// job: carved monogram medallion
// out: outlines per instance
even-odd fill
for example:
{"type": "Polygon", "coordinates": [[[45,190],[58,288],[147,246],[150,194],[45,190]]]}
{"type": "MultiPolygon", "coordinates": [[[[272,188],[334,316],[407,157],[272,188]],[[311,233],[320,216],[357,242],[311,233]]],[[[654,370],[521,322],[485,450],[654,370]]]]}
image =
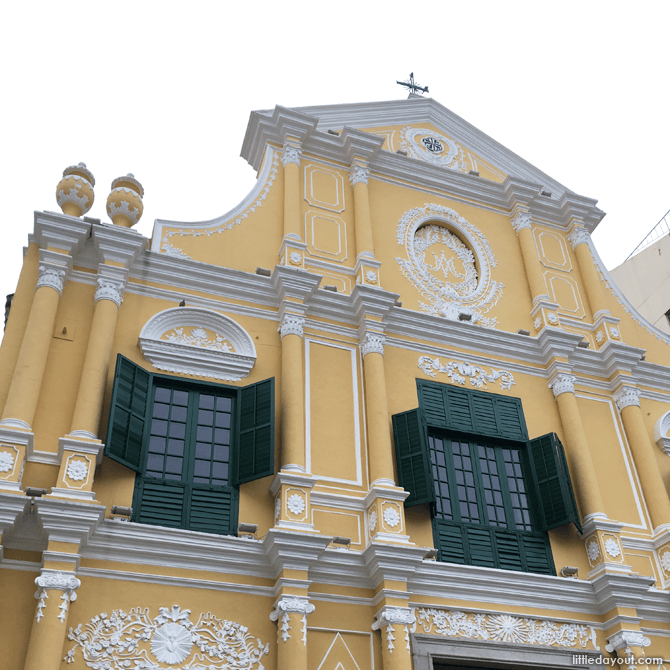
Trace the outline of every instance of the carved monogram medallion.
{"type": "Polygon", "coordinates": [[[409,126],[402,129],[400,133],[400,148],[407,152],[408,156],[450,169],[462,172],[468,172],[468,166],[463,148],[453,140],[447,137],[426,128],[413,128],[409,126]]]}
{"type": "Polygon", "coordinates": [[[396,258],[404,275],[429,302],[419,302],[422,311],[454,320],[458,319],[460,314],[470,315],[470,322],[494,329],[498,319],[482,316],[495,305],[502,296],[503,284],[492,279],[490,270],[498,265],[488,241],[478,229],[450,208],[434,204],[427,204],[422,208],[414,208],[405,213],[400,220],[397,231],[397,242],[406,248],[407,259],[396,258]]]}

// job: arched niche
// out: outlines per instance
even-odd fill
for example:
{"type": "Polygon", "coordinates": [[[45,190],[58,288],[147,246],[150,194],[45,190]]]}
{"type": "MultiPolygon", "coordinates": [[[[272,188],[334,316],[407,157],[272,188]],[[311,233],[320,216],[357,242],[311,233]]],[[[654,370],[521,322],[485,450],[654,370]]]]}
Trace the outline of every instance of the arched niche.
{"type": "Polygon", "coordinates": [[[238,381],[248,376],[255,363],[257,356],[252,338],[242,327],[230,318],[210,309],[187,307],[177,307],[164,310],[149,319],[140,332],[138,343],[143,355],[155,368],[169,372],[184,374],[224,381],[238,381]]]}

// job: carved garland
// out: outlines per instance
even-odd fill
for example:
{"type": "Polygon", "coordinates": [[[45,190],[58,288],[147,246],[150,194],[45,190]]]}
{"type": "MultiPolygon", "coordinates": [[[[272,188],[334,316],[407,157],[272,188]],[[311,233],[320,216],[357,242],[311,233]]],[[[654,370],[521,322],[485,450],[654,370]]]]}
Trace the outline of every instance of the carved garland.
{"type": "Polygon", "coordinates": [[[114,610],[109,617],[106,613],[93,617],[83,630],[81,624],[69,630],[68,639],[77,643],[63,659],[68,663],[76,662],[75,651],[79,648],[88,667],[110,670],[126,670],[130,668],[149,670],[160,670],[160,666],[150,658],[149,653],[160,663],[167,663],[175,670],[262,670],[261,657],[269,652],[269,647],[248,633],[248,628],[235,622],[219,619],[210,613],[200,615],[196,623],[190,622],[190,609],[182,610],[176,604],[171,608],[159,607],[159,615],[151,619],[148,608],[132,608],[128,614],[121,610],[114,610]],[[176,666],[190,658],[185,665],[176,666]]]}
{"type": "Polygon", "coordinates": [[[395,257],[403,274],[429,302],[419,302],[422,312],[455,320],[462,313],[469,314],[471,323],[492,328],[497,326],[497,318],[483,317],[501,298],[504,285],[492,279],[490,270],[498,265],[488,241],[478,229],[452,209],[440,205],[427,203],[423,208],[412,208],[401,217],[397,230],[397,242],[406,249],[407,259],[395,257]],[[446,246],[452,255],[448,259],[443,252],[439,256],[433,251],[434,264],[429,263],[426,257],[435,244],[446,246]],[[460,238],[450,230],[458,231],[460,238]],[[462,241],[461,237],[467,241],[467,245],[462,241]]]}
{"type": "Polygon", "coordinates": [[[161,251],[167,255],[187,259],[191,258],[179,248],[174,246],[170,243],[170,239],[175,236],[184,237],[184,236],[195,237],[204,236],[211,237],[215,232],[219,234],[231,229],[235,226],[240,224],[259,208],[265,200],[273,184],[277,174],[279,158],[277,152],[274,152],[272,160],[271,169],[266,182],[259,196],[241,215],[230,221],[207,230],[188,229],[184,229],[169,231],[164,234],[161,243],[161,251]]]}
{"type": "Polygon", "coordinates": [[[471,385],[477,388],[487,389],[487,383],[494,383],[498,380],[502,390],[509,390],[515,383],[512,373],[506,370],[491,369],[489,374],[482,368],[467,362],[451,361],[442,365],[439,358],[432,358],[428,356],[421,356],[418,360],[418,367],[430,377],[435,377],[437,372],[447,374],[453,383],[465,385],[467,378],[471,385]]]}
{"type": "Polygon", "coordinates": [[[574,623],[563,623],[547,620],[539,620],[502,614],[467,613],[463,612],[429,608],[414,609],[419,623],[425,632],[446,636],[454,636],[510,643],[519,643],[566,647],[580,646],[585,649],[589,643],[597,650],[595,629],[591,626],[586,626],[574,623]]]}

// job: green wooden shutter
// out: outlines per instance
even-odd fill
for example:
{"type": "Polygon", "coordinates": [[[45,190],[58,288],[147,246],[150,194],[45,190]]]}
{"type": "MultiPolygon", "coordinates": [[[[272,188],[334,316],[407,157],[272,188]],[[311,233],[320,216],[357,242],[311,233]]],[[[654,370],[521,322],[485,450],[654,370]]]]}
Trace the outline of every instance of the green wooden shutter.
{"type": "Polygon", "coordinates": [[[163,480],[138,478],[136,485],[136,491],[133,503],[134,511],[133,520],[140,523],[178,528],[184,527],[184,521],[187,493],[185,484],[171,483],[163,480]]]}
{"type": "Polygon", "coordinates": [[[440,428],[484,436],[503,438],[526,442],[528,435],[520,399],[482,391],[472,390],[425,380],[417,379],[417,388],[420,408],[428,425],[432,428],[440,428]]]}
{"type": "Polygon", "coordinates": [[[234,484],[240,484],[268,476],[274,475],[274,377],[240,389],[238,399],[238,432],[237,447],[234,459],[234,484]]]}
{"type": "Polygon", "coordinates": [[[433,519],[435,547],[440,551],[438,557],[440,561],[461,564],[468,564],[462,527],[439,519],[433,519]]]}
{"type": "Polygon", "coordinates": [[[423,503],[435,501],[435,493],[429,454],[427,430],[419,409],[407,411],[392,416],[398,474],[400,486],[411,493],[404,503],[406,507],[423,503]]]}
{"type": "Polygon", "coordinates": [[[142,446],[151,386],[151,374],[131,361],[119,354],[117,360],[112,397],[110,408],[105,448],[105,455],[138,472],[141,466],[142,446]]]}
{"type": "Polygon", "coordinates": [[[562,444],[554,433],[550,433],[529,441],[529,453],[533,478],[539,501],[544,531],[572,522],[581,534],[582,529],[565,456],[562,444]]]}
{"type": "Polygon", "coordinates": [[[223,489],[219,488],[193,485],[190,497],[188,511],[188,518],[185,527],[191,530],[219,534],[234,534],[236,530],[235,525],[237,518],[237,490],[227,487],[223,489]]]}

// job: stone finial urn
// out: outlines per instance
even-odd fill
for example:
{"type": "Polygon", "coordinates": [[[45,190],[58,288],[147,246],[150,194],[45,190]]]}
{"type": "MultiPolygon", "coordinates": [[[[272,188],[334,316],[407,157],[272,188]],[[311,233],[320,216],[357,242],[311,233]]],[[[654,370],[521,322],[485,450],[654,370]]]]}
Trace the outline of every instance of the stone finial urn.
{"type": "Polygon", "coordinates": [[[111,187],[112,189],[107,199],[107,212],[114,224],[121,226],[130,228],[138,222],[142,215],[143,211],[143,203],[142,198],[144,194],[144,190],[139,181],[135,179],[134,175],[129,173],[125,176],[116,178],[112,183],[111,187]]]}
{"type": "Polygon", "coordinates": [[[68,167],[63,171],[63,177],[57,186],[56,195],[58,204],[65,215],[79,217],[88,212],[94,201],[94,190],[95,180],[92,174],[86,167],[85,163],[81,162],[77,165],[68,167]]]}

